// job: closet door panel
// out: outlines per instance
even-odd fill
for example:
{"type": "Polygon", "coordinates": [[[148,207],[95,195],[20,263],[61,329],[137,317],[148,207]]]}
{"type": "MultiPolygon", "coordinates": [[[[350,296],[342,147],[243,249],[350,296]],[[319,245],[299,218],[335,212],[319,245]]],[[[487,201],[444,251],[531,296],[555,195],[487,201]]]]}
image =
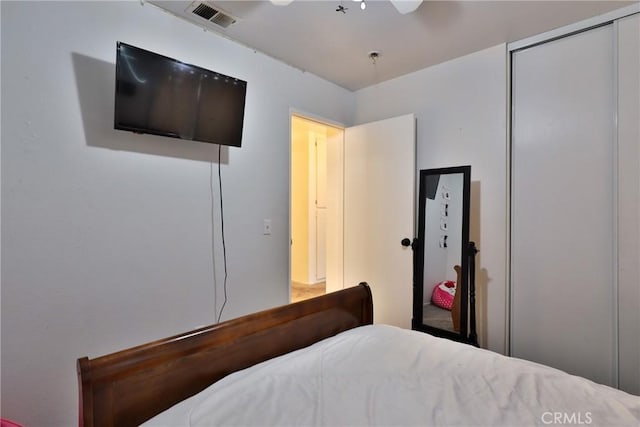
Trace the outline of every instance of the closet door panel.
{"type": "Polygon", "coordinates": [[[640,146],[640,13],[623,19],[618,22],[618,159],[618,216],[619,238],[618,244],[619,294],[619,387],[628,392],[640,395],[640,146]]]}
{"type": "Polygon", "coordinates": [[[513,53],[512,98],[512,265],[511,345],[512,355],[542,363],[613,386],[615,357],[614,290],[614,97],[613,26],[606,26],[553,41],[513,53]]]}

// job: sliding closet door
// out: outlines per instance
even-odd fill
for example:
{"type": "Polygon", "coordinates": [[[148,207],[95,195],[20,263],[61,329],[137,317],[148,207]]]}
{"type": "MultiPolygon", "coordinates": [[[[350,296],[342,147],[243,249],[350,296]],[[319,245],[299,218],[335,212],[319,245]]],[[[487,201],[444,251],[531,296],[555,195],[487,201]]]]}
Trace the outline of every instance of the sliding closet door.
{"type": "Polygon", "coordinates": [[[511,345],[512,355],[542,363],[607,384],[615,385],[616,341],[615,310],[614,219],[615,193],[614,170],[615,143],[614,132],[614,77],[613,28],[609,25],[514,52],[512,58],[512,265],[511,345]]]}
{"type": "Polygon", "coordinates": [[[618,21],[618,85],[619,89],[618,102],[618,226],[619,237],[618,248],[619,290],[618,294],[619,308],[619,388],[628,392],[640,395],[640,13],[618,21]]]}

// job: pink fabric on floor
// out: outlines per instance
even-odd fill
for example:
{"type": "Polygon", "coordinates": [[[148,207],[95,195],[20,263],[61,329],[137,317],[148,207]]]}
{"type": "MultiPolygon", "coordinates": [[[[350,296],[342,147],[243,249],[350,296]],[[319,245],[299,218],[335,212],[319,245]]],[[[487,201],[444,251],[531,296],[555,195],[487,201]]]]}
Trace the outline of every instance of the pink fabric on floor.
{"type": "Polygon", "coordinates": [[[439,307],[443,308],[447,310],[451,310],[453,304],[456,288],[456,283],[453,281],[444,281],[440,282],[434,287],[431,300],[433,304],[439,307]]]}

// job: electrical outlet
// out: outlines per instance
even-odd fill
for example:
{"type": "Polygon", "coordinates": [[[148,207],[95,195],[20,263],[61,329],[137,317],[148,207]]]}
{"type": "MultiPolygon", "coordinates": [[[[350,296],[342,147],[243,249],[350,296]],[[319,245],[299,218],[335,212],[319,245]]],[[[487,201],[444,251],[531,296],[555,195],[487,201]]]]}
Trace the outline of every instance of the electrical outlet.
{"type": "Polygon", "coordinates": [[[270,219],[264,219],[263,224],[263,234],[266,235],[271,235],[271,228],[272,228],[270,219]]]}

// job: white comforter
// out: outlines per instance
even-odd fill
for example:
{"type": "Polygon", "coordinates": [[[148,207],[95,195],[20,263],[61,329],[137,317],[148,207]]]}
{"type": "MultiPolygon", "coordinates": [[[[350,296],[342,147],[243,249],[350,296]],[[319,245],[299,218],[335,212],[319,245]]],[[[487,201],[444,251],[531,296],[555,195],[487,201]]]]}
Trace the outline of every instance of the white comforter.
{"type": "Polygon", "coordinates": [[[224,378],[201,393],[184,401],[145,424],[151,426],[246,426],[259,425],[282,426],[435,426],[499,426],[560,425],[640,426],[640,398],[551,368],[416,332],[383,325],[374,325],[353,329],[300,350],[262,363],[224,378]]]}

